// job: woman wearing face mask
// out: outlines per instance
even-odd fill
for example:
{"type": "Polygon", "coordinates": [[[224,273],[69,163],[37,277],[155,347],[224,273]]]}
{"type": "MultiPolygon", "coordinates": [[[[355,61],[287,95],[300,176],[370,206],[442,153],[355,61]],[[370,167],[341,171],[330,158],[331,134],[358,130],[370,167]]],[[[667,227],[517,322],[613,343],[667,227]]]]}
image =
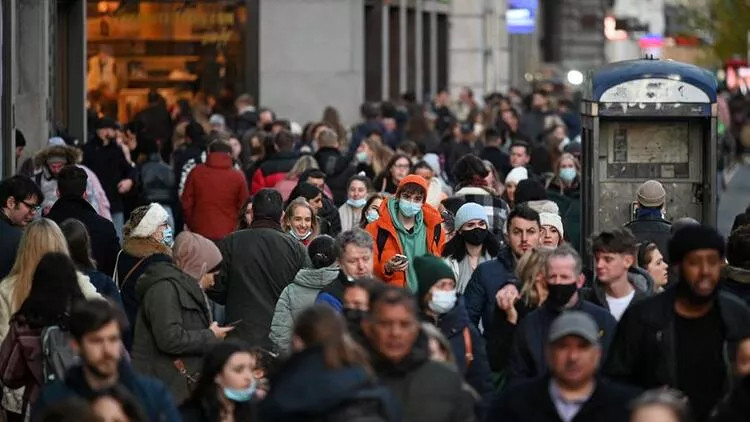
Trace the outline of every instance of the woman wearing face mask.
{"type": "Polygon", "coordinates": [[[379,212],[382,202],[386,199],[385,195],[379,193],[375,193],[370,196],[362,210],[362,213],[360,217],[359,227],[363,229],[370,223],[378,220],[380,216],[379,212]]]}
{"type": "Polygon", "coordinates": [[[236,340],[229,340],[218,344],[206,355],[200,373],[200,379],[190,396],[179,408],[183,422],[253,422],[258,420],[257,409],[257,400],[255,393],[257,382],[253,374],[255,364],[255,360],[251,354],[250,347],[236,340]]]}
{"type": "Polygon", "coordinates": [[[650,274],[654,281],[654,287],[655,293],[659,293],[663,291],[668,281],[668,264],[665,262],[662,254],[655,243],[651,242],[644,242],[639,245],[637,256],[637,264],[639,267],[644,269],[650,274]]]}
{"type": "Polygon", "coordinates": [[[139,373],[163,380],[177,403],[188,397],[188,386],[199,371],[201,358],[215,343],[224,338],[234,327],[220,327],[212,320],[203,290],[212,287],[222,259],[220,252],[213,242],[195,233],[183,231],[177,238],[174,249],[174,262],[161,262],[150,265],[138,281],[136,291],[141,302],[136,323],[132,351],[133,366],[139,373]]]}
{"type": "Polygon", "coordinates": [[[501,371],[506,369],[517,325],[527,314],[541,306],[547,298],[548,292],[545,267],[547,259],[552,249],[546,248],[537,248],[526,252],[519,261],[516,268],[516,274],[521,286],[519,296],[515,298],[504,297],[499,291],[496,297],[497,306],[494,313],[492,323],[487,327],[489,331],[487,352],[488,351],[490,365],[493,371],[501,371]]]}
{"type": "Polygon", "coordinates": [[[574,247],[578,247],[580,240],[581,196],[580,187],[581,167],[579,162],[571,153],[564,153],[554,165],[554,175],[549,181],[546,188],[549,199],[557,203],[559,210],[559,214],[562,218],[564,226],[566,230],[568,240],[574,247]]]}
{"type": "Polygon", "coordinates": [[[341,222],[341,228],[343,232],[359,225],[363,210],[367,202],[367,195],[372,189],[370,181],[366,176],[355,175],[349,179],[347,186],[347,201],[338,209],[341,222]]]}
{"type": "Polygon", "coordinates": [[[367,353],[353,341],[346,329],[345,321],[328,305],[315,305],[302,312],[296,322],[292,339],[293,353],[273,379],[273,387],[260,405],[262,421],[272,422],[319,420],[349,420],[358,419],[395,421],[394,401],[387,388],[379,387],[372,373],[367,353]]]}
{"type": "Polygon", "coordinates": [[[484,340],[475,326],[471,324],[462,300],[457,294],[455,277],[453,272],[443,260],[438,257],[430,255],[425,255],[414,259],[414,265],[418,281],[417,296],[424,320],[437,326],[450,342],[457,370],[463,375],[466,380],[481,396],[485,396],[493,391],[484,340]]]}
{"type": "Polygon", "coordinates": [[[290,235],[299,241],[305,246],[308,246],[318,232],[318,222],[315,211],[311,205],[303,198],[297,198],[290,202],[285,211],[282,223],[282,229],[290,235]]]}
{"type": "Polygon", "coordinates": [[[457,284],[458,293],[463,294],[476,267],[483,262],[490,260],[496,257],[500,250],[500,245],[495,237],[489,234],[486,212],[481,205],[469,202],[460,207],[454,218],[454,225],[457,234],[444,247],[442,255],[446,262],[453,271],[457,284]]]}
{"type": "MultiPolygon", "coordinates": [[[[172,227],[168,223],[168,213],[162,206],[156,203],[136,208],[131,214],[123,230],[124,235],[123,250],[118,254],[115,273],[113,278],[120,290],[124,308],[130,327],[135,327],[140,300],[136,291],[136,282],[149,266],[158,262],[172,262],[172,248],[174,241],[174,235],[172,227]]],[[[129,351],[132,343],[132,329],[124,333],[123,342],[129,351]]]]}

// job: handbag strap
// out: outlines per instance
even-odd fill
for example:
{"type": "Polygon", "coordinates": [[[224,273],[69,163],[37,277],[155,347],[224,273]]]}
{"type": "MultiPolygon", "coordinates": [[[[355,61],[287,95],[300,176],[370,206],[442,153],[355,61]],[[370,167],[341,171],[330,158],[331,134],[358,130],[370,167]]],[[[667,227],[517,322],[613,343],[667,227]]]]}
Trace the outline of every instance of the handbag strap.
{"type": "Polygon", "coordinates": [[[468,326],[463,328],[463,335],[465,351],[466,367],[469,368],[474,359],[473,349],[472,344],[470,331],[468,326]]]}
{"type": "Polygon", "coordinates": [[[119,286],[120,290],[121,290],[129,279],[131,275],[135,272],[135,270],[139,268],[144,261],[145,261],[147,257],[142,257],[130,270],[125,276],[121,285],[119,286]]]}

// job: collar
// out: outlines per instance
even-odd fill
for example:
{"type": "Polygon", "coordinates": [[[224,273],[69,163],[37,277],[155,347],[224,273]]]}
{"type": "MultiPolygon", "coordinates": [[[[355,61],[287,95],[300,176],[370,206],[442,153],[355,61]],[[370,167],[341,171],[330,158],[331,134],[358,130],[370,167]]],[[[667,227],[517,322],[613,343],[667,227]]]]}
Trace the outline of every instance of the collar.
{"type": "Polygon", "coordinates": [[[280,223],[266,218],[260,219],[254,219],[250,225],[249,229],[257,229],[264,228],[273,229],[282,232],[282,229],[280,223]]]}
{"type": "Polygon", "coordinates": [[[213,168],[223,168],[221,169],[231,168],[233,164],[232,158],[229,154],[221,152],[213,152],[208,154],[205,160],[206,165],[213,168]]]}
{"type": "Polygon", "coordinates": [[[590,399],[596,389],[596,382],[591,390],[586,396],[570,400],[567,399],[563,396],[558,384],[554,378],[550,378],[548,390],[553,401],[554,402],[558,402],[567,405],[574,405],[581,406],[590,399]]]}

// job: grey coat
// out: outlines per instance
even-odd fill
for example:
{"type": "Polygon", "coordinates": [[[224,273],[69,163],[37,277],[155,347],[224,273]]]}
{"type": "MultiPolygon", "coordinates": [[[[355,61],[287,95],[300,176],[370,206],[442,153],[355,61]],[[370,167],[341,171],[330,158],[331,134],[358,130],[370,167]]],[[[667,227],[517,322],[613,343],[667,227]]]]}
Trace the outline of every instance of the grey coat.
{"type": "Polygon", "coordinates": [[[165,384],[173,396],[176,403],[182,402],[188,395],[186,378],[177,371],[174,361],[178,359],[182,360],[189,374],[195,377],[200,369],[203,355],[218,341],[209,328],[211,321],[205,297],[197,281],[169,262],[158,262],[149,266],[137,282],[136,291],[141,303],[136,321],[132,353],[133,365],[138,373],[160,379],[165,384]]]}
{"type": "Polygon", "coordinates": [[[276,350],[283,353],[289,351],[294,323],[298,314],[308,307],[314,304],[317,296],[320,291],[338,277],[340,271],[338,267],[327,267],[319,269],[304,268],[299,271],[292,283],[284,288],[276,304],[271,326],[269,337],[276,350]]]}

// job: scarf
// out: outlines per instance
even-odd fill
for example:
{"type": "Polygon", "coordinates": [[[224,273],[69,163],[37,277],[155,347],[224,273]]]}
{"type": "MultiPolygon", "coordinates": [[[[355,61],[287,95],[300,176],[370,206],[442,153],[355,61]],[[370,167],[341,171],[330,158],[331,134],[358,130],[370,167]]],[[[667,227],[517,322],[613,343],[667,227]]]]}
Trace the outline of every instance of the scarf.
{"type": "Polygon", "coordinates": [[[661,209],[651,208],[638,208],[636,212],[636,219],[661,219],[663,218],[662,214],[661,209]]]}
{"type": "MultiPolygon", "coordinates": [[[[458,262],[458,274],[456,282],[457,290],[459,294],[463,294],[470,280],[475,269],[472,269],[469,255],[467,254],[462,260],[458,262]]],[[[482,263],[493,259],[486,252],[478,257],[477,267],[482,263]]]]}

